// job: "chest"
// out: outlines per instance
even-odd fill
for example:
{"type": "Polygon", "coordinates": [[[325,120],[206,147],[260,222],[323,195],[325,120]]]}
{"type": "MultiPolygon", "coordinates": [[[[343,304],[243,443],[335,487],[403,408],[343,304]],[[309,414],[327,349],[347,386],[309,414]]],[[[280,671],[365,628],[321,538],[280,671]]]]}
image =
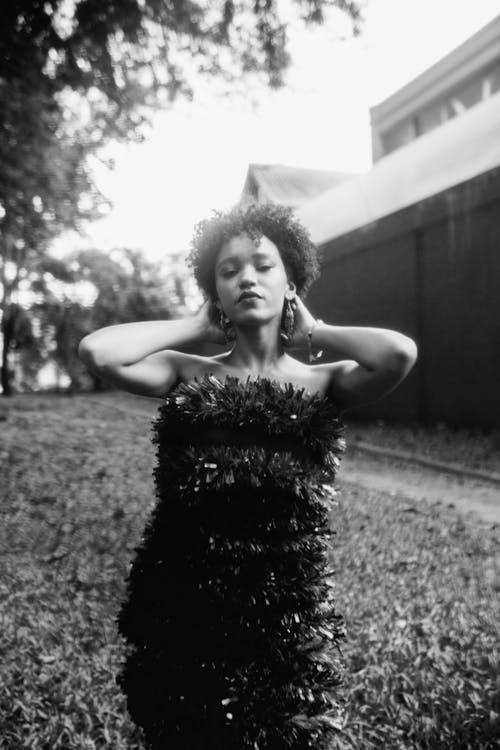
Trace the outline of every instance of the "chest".
{"type": "Polygon", "coordinates": [[[314,372],[314,368],[309,368],[310,371],[303,371],[294,369],[286,370],[270,370],[254,373],[244,369],[236,368],[227,369],[222,366],[212,365],[208,368],[190,368],[190,372],[186,373],[185,382],[202,378],[206,375],[213,375],[221,380],[225,380],[228,377],[235,377],[244,382],[249,376],[251,380],[257,377],[267,378],[279,382],[283,384],[290,383],[298,389],[303,389],[310,393],[317,393],[323,397],[326,393],[329,385],[327,375],[324,371],[318,371],[314,372]]]}

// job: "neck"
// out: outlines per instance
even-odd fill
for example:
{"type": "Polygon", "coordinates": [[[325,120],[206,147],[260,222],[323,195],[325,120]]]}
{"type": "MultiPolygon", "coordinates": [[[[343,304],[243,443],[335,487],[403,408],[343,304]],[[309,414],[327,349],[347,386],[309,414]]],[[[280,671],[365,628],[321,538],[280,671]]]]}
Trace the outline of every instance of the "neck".
{"type": "Polygon", "coordinates": [[[234,367],[246,370],[253,374],[262,374],[275,368],[284,355],[283,345],[279,336],[280,328],[280,321],[276,319],[262,326],[244,328],[236,327],[236,339],[233,348],[227,357],[226,363],[234,367]]]}

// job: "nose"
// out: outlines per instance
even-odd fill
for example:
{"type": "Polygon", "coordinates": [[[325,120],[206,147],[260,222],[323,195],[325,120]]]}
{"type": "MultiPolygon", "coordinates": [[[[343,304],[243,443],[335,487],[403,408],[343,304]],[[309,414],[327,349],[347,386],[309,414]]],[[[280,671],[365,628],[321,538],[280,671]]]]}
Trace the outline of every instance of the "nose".
{"type": "Polygon", "coordinates": [[[254,266],[252,264],[248,264],[242,267],[239,282],[240,288],[246,288],[250,286],[254,286],[256,282],[255,276],[256,274],[254,266]]]}

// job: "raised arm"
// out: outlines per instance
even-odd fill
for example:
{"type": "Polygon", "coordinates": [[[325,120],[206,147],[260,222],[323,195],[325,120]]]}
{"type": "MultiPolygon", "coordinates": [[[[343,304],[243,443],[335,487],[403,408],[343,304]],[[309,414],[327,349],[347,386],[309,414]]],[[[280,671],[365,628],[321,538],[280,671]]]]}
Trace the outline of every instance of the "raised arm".
{"type": "Polygon", "coordinates": [[[345,409],[364,403],[376,400],[390,392],[407,376],[415,363],[418,354],[415,342],[410,338],[396,331],[381,328],[336,326],[319,323],[313,330],[312,341],[315,348],[327,350],[337,356],[347,358],[337,362],[323,365],[329,372],[330,389],[338,403],[345,409]]]}
{"type": "Polygon", "coordinates": [[[222,331],[215,331],[209,320],[206,302],[196,315],[176,320],[145,321],[114,325],[99,329],[83,338],[79,345],[79,356],[89,369],[111,384],[129,392],[147,396],[160,397],[166,394],[176,383],[179,378],[182,359],[187,356],[175,351],[176,347],[198,343],[203,340],[222,341],[223,337],[222,331]]]}
{"type": "Polygon", "coordinates": [[[296,297],[298,326],[295,337],[302,345],[307,344],[307,332],[312,329],[312,344],[315,351],[324,350],[342,361],[316,365],[328,371],[329,389],[337,402],[345,409],[364,403],[376,400],[393,390],[408,374],[414,365],[418,354],[416,343],[409,336],[390,329],[367,327],[338,326],[316,321],[301,300],[296,297]]]}

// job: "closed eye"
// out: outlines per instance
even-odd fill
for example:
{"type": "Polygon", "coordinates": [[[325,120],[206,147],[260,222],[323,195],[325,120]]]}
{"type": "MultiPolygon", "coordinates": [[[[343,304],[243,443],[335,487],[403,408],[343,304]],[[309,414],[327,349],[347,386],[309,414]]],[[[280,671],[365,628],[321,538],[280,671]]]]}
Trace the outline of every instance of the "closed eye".
{"type": "MultiPolygon", "coordinates": [[[[220,276],[224,278],[229,278],[235,275],[238,271],[238,269],[233,269],[228,268],[219,271],[220,276]]],[[[260,264],[255,268],[259,271],[267,271],[275,267],[271,264],[260,264]]]]}

